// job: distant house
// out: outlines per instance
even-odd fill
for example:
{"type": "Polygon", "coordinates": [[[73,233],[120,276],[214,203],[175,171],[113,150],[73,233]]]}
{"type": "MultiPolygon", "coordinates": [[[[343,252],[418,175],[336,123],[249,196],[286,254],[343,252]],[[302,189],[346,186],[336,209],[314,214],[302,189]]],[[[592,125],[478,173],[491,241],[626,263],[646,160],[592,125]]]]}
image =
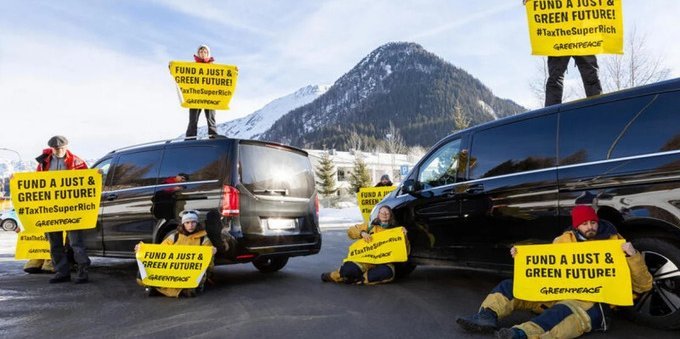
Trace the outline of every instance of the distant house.
{"type": "Polygon", "coordinates": [[[312,165],[316,171],[321,157],[323,153],[328,152],[335,165],[337,172],[337,182],[339,188],[350,188],[349,178],[354,167],[356,154],[360,153],[370,172],[373,184],[377,183],[383,174],[388,174],[394,184],[401,182],[403,176],[401,173],[402,167],[410,171],[414,164],[419,159],[403,154],[395,154],[375,152],[354,151],[346,152],[337,151],[333,149],[327,150],[319,150],[305,149],[309,154],[312,165]]]}

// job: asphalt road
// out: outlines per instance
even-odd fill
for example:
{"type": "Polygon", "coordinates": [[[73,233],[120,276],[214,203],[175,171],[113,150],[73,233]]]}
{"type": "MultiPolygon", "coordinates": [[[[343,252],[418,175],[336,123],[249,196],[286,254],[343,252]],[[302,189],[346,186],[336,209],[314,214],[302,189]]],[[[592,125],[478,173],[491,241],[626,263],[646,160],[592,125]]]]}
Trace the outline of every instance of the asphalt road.
{"type": "MultiPolygon", "coordinates": [[[[502,278],[492,275],[457,271],[449,268],[420,267],[406,279],[382,286],[353,286],[320,282],[320,273],[338,267],[349,243],[343,230],[324,230],[322,251],[318,255],[293,258],[282,271],[264,275],[248,264],[216,267],[215,276],[216,284],[194,299],[176,299],[161,297],[145,297],[141,287],[135,284],[136,265],[133,260],[94,258],[90,274],[91,283],[83,285],[69,283],[48,285],[49,275],[29,275],[22,272],[23,261],[13,261],[13,242],[16,236],[8,232],[0,232],[0,338],[79,337],[167,337],[295,338],[482,338],[491,336],[466,334],[455,323],[455,317],[474,312],[485,295],[502,278]]],[[[679,333],[649,329],[622,319],[616,319],[612,330],[605,335],[601,333],[589,334],[587,338],[677,338],[679,333]]],[[[530,318],[530,313],[520,313],[501,322],[506,326],[530,318]]]]}

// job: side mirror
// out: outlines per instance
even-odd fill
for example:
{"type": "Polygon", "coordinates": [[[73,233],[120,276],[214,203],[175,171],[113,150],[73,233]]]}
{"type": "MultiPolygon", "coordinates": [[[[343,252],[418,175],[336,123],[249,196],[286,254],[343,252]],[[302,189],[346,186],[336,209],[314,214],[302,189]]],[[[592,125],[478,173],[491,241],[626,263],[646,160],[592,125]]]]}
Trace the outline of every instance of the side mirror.
{"type": "Polygon", "coordinates": [[[403,194],[406,194],[415,195],[415,191],[417,190],[416,185],[416,181],[413,179],[409,179],[403,182],[401,190],[403,194]]]}

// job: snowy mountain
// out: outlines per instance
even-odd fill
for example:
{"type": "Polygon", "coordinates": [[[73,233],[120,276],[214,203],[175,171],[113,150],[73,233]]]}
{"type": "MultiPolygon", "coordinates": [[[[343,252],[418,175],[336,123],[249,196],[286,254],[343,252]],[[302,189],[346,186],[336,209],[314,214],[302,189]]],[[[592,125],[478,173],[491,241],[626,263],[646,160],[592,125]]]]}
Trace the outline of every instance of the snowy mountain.
{"type": "MultiPolygon", "coordinates": [[[[330,85],[309,85],[298,90],[291,94],[274,100],[266,105],[262,108],[246,116],[217,125],[218,133],[229,137],[245,139],[257,139],[267,130],[280,118],[287,113],[292,110],[310,103],[329,89],[330,85]]],[[[198,136],[203,138],[207,136],[207,126],[203,126],[198,128],[198,136]]]]}
{"type": "Polygon", "coordinates": [[[294,110],[277,120],[260,138],[304,148],[335,148],[339,150],[347,150],[353,146],[348,144],[350,134],[360,138],[363,149],[385,148],[392,133],[390,128],[395,128],[408,146],[430,146],[459,127],[455,125],[453,117],[454,107],[458,104],[473,125],[526,111],[523,107],[509,100],[496,97],[489,88],[465,71],[440,58],[416,43],[394,42],[381,46],[370,53],[355,66],[336,81],[328,91],[312,102],[294,110]]]}

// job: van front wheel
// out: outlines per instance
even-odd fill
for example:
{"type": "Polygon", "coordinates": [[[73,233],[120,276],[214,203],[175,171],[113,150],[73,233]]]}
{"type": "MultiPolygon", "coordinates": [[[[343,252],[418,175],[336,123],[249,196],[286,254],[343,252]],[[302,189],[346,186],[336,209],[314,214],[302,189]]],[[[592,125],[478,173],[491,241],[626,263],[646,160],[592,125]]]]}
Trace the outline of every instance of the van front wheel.
{"type": "Polygon", "coordinates": [[[264,257],[255,259],[252,263],[260,272],[265,273],[269,273],[278,271],[284,267],[287,263],[289,257],[264,257]]]}
{"type": "Polygon", "coordinates": [[[636,249],[644,254],[646,264],[654,280],[652,290],[639,296],[635,301],[635,305],[625,310],[628,316],[634,320],[660,329],[675,329],[680,328],[680,245],[664,239],[640,238],[631,240],[636,249]]]}

